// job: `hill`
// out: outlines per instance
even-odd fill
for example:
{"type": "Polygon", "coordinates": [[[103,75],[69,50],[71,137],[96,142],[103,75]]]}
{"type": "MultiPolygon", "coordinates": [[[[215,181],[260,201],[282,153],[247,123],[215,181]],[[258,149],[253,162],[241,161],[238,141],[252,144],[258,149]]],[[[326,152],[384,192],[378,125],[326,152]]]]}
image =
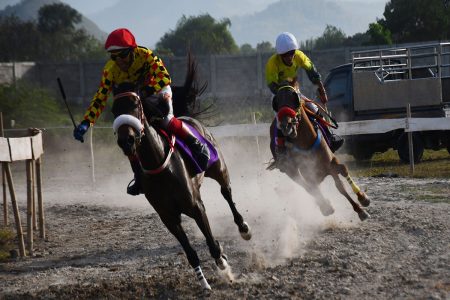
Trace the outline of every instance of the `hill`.
{"type": "Polygon", "coordinates": [[[120,0],[116,4],[94,14],[88,15],[103,29],[110,31],[118,27],[128,27],[135,33],[138,40],[143,45],[152,47],[167,31],[175,29],[177,22],[183,14],[187,16],[197,15],[208,13],[217,20],[224,18],[230,18],[232,24],[230,30],[238,45],[249,43],[254,46],[261,41],[269,41],[273,44],[276,35],[282,31],[293,31],[301,41],[313,37],[319,37],[328,23],[342,29],[347,35],[352,35],[358,32],[365,32],[368,28],[368,24],[382,17],[385,4],[381,1],[363,3],[355,0],[279,0],[275,2],[263,1],[266,5],[256,4],[255,0],[194,0],[188,1],[168,0],[161,6],[156,0],[134,0],[132,7],[127,0],[120,0]]]}
{"type": "MultiPolygon", "coordinates": [[[[63,3],[62,1],[56,0],[23,0],[16,4],[13,4],[14,1],[10,1],[11,5],[7,5],[3,10],[0,10],[0,16],[7,16],[14,15],[23,21],[37,20],[39,10],[41,6],[57,3],[63,3]]],[[[86,17],[82,15],[82,21],[75,27],[82,28],[89,34],[97,38],[98,39],[103,40],[106,38],[107,34],[99,28],[96,24],[86,17]]]]}
{"type": "Polygon", "coordinates": [[[358,2],[349,1],[309,0],[279,0],[278,2],[270,5],[265,9],[259,12],[253,14],[231,18],[232,27],[231,31],[235,39],[238,44],[247,43],[254,44],[264,41],[268,41],[274,44],[275,37],[279,32],[288,31],[292,32],[298,39],[304,41],[310,38],[321,36],[327,24],[335,26],[341,29],[348,35],[352,35],[359,32],[365,32],[368,28],[368,24],[376,21],[376,17],[381,18],[384,10],[384,4],[380,3],[365,3],[362,5],[358,2]]]}

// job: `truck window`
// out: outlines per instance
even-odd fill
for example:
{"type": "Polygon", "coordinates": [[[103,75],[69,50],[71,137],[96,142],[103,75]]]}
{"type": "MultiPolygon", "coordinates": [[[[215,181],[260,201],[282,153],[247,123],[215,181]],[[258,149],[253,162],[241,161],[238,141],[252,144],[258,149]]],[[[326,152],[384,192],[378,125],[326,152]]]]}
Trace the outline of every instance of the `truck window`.
{"type": "Polygon", "coordinates": [[[339,121],[346,121],[350,120],[351,116],[351,103],[352,99],[351,94],[351,85],[349,84],[351,79],[351,70],[349,69],[347,70],[339,71],[335,73],[331,73],[327,79],[325,85],[328,95],[328,99],[329,101],[327,107],[332,113],[335,119],[339,121]]]}
{"type": "Polygon", "coordinates": [[[342,101],[344,96],[345,96],[347,88],[347,73],[345,72],[341,72],[333,75],[332,76],[329,80],[329,85],[327,86],[328,90],[327,92],[328,92],[329,101],[342,101]]]}

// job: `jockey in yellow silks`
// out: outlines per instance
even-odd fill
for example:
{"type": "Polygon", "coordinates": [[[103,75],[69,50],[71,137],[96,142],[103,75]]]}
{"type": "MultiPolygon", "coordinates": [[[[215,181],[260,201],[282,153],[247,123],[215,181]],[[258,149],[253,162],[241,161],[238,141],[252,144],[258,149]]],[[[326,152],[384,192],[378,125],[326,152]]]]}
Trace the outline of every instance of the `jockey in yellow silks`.
{"type": "MultiPolygon", "coordinates": [[[[266,65],[266,84],[274,95],[272,102],[272,106],[275,111],[278,111],[276,100],[276,93],[281,86],[287,84],[297,87],[299,92],[299,84],[297,80],[297,73],[300,68],[304,69],[310,81],[314,84],[318,86],[318,90],[321,102],[325,105],[328,101],[327,95],[319,73],[312,62],[303,52],[298,49],[298,43],[294,35],[288,32],[284,32],[279,34],[276,40],[276,53],[269,58],[266,65]]],[[[275,143],[275,152],[278,157],[286,155],[285,139],[278,127],[275,143]]],[[[333,134],[327,130],[328,137],[331,143],[331,149],[333,152],[342,146],[344,140],[338,136],[333,134]]],[[[316,114],[319,113],[317,105],[312,102],[305,102],[308,109],[316,114]]]]}

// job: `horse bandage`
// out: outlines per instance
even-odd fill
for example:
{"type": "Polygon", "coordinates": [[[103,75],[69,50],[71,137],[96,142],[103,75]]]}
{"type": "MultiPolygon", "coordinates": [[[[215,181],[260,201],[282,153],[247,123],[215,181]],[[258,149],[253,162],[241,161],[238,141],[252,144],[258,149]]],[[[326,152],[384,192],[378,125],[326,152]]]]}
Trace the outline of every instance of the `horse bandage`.
{"type": "Polygon", "coordinates": [[[350,176],[349,174],[346,178],[347,182],[351,185],[353,192],[356,194],[360,192],[360,189],[355,183],[350,176]]]}

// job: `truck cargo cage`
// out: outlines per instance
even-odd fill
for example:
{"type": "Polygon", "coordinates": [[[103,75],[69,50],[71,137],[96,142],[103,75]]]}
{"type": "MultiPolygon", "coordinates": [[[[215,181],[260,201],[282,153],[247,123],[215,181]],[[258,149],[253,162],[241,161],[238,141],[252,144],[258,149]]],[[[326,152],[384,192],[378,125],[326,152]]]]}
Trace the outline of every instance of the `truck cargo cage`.
{"type": "Polygon", "coordinates": [[[366,111],[392,109],[404,109],[408,103],[413,108],[447,107],[450,103],[450,42],[408,46],[353,52],[352,54],[353,93],[355,98],[354,111],[366,111]]]}
{"type": "Polygon", "coordinates": [[[374,72],[380,81],[428,78],[450,78],[450,43],[438,43],[433,44],[416,46],[360,51],[352,53],[352,64],[353,72],[374,72]]]}

